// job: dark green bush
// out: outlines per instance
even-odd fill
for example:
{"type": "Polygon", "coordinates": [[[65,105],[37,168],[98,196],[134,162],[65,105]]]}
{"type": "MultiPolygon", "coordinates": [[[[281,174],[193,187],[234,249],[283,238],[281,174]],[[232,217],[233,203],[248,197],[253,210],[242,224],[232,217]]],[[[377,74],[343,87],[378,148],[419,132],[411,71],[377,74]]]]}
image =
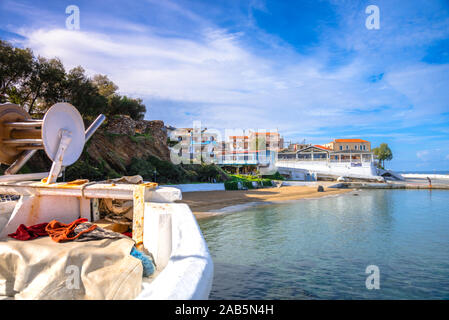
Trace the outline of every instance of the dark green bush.
{"type": "Polygon", "coordinates": [[[265,175],[261,177],[273,180],[285,180],[285,176],[284,178],[279,172],[274,173],[276,174],[270,175],[265,175]]]}
{"type": "Polygon", "coordinates": [[[272,180],[268,179],[263,179],[262,182],[262,186],[267,187],[272,186],[272,180]]]}
{"type": "Polygon", "coordinates": [[[238,190],[238,181],[228,180],[229,181],[225,181],[224,184],[226,190],[238,190]]]}
{"type": "Polygon", "coordinates": [[[87,179],[91,181],[98,181],[106,179],[108,175],[107,172],[101,164],[94,164],[88,159],[80,159],[72,165],[66,168],[65,173],[65,181],[72,181],[78,179],[87,179]]]}
{"type": "Polygon", "coordinates": [[[161,160],[154,156],[150,156],[147,161],[153,166],[155,167],[157,172],[156,177],[156,182],[161,183],[178,183],[184,181],[185,177],[184,176],[184,172],[181,167],[174,164],[168,161],[161,160]]]}
{"type": "Polygon", "coordinates": [[[127,173],[128,171],[128,175],[141,175],[145,181],[150,181],[154,180],[154,173],[155,167],[148,161],[144,159],[138,158],[132,158],[131,163],[128,168],[127,173]]]}
{"type": "Polygon", "coordinates": [[[213,164],[192,164],[190,165],[182,165],[182,166],[186,171],[190,171],[195,173],[196,180],[191,181],[194,182],[210,182],[214,180],[214,178],[216,182],[221,182],[223,181],[222,172],[221,173],[219,167],[213,164]]]}
{"type": "Polygon", "coordinates": [[[243,186],[247,188],[248,189],[254,189],[254,187],[252,183],[252,181],[243,181],[243,186]]]}

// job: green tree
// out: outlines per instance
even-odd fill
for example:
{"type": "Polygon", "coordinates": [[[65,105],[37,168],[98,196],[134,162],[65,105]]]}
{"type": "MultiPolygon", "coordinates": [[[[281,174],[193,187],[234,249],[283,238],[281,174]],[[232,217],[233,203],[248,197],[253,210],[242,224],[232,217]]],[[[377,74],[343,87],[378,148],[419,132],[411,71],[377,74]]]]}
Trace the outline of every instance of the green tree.
{"type": "Polygon", "coordinates": [[[31,61],[31,69],[28,70],[28,74],[20,79],[17,79],[14,84],[6,89],[9,101],[23,106],[28,109],[29,114],[33,113],[37,110],[40,112],[44,112],[53,104],[60,101],[63,97],[64,93],[64,89],[65,71],[62,62],[58,59],[52,59],[48,60],[44,58],[40,57],[31,61]]]}
{"type": "Polygon", "coordinates": [[[37,109],[41,112],[45,112],[49,107],[63,98],[64,94],[65,68],[59,59],[48,59],[41,57],[39,57],[33,61],[31,73],[21,89],[24,94],[25,92],[24,101],[20,101],[20,105],[28,105],[28,113],[32,114],[35,109],[37,109]]]}
{"type": "Polygon", "coordinates": [[[113,83],[106,75],[97,74],[92,78],[92,82],[94,86],[98,88],[98,92],[105,97],[109,98],[111,96],[115,94],[118,89],[118,86],[113,83]]]}
{"type": "Polygon", "coordinates": [[[5,102],[9,97],[8,93],[12,91],[17,91],[16,86],[20,86],[21,84],[32,71],[33,54],[30,49],[25,49],[15,48],[7,42],[0,40],[0,103],[5,102]]]}
{"type": "Polygon", "coordinates": [[[84,118],[91,119],[102,113],[107,113],[108,105],[107,98],[101,95],[98,91],[98,89],[85,74],[84,70],[80,65],[78,67],[71,69],[67,75],[66,86],[66,92],[65,96],[66,100],[77,108],[84,118]]]}
{"type": "Polygon", "coordinates": [[[385,168],[385,160],[390,161],[393,159],[393,154],[387,143],[383,143],[378,147],[377,147],[372,150],[379,160],[378,166],[384,168],[385,168]]]}
{"type": "Polygon", "coordinates": [[[130,98],[126,96],[120,96],[115,94],[108,98],[108,106],[107,115],[110,116],[119,114],[129,115],[133,119],[137,120],[141,120],[144,118],[146,111],[146,107],[141,99],[136,99],[130,98]]]}

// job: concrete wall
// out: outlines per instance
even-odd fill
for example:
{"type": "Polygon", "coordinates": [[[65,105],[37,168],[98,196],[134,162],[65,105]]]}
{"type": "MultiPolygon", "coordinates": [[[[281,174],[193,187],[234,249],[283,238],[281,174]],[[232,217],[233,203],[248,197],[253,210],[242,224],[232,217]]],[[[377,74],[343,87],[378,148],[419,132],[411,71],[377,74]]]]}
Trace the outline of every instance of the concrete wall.
{"type": "Polygon", "coordinates": [[[173,187],[179,189],[183,192],[207,191],[218,191],[225,190],[224,183],[201,183],[197,184],[185,184],[173,185],[169,185],[169,187],[173,187]]]}
{"type": "Polygon", "coordinates": [[[276,165],[281,173],[288,171],[292,172],[292,176],[296,175],[300,176],[307,172],[313,172],[330,175],[351,177],[370,178],[377,177],[377,170],[373,163],[360,163],[359,166],[352,166],[351,163],[342,163],[322,161],[277,161],[276,165]]]}

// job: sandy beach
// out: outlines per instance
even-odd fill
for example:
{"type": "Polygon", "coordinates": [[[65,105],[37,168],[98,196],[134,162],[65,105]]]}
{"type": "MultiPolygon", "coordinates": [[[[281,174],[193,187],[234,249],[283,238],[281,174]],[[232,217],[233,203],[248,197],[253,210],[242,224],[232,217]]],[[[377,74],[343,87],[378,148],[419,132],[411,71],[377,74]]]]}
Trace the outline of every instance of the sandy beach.
{"type": "Polygon", "coordinates": [[[313,198],[317,198],[327,196],[336,195],[352,191],[352,189],[337,189],[324,187],[325,192],[317,192],[317,186],[285,186],[278,188],[269,188],[249,190],[227,191],[183,192],[183,199],[179,202],[188,204],[195,215],[198,219],[208,217],[217,214],[217,211],[227,207],[255,203],[267,203],[313,198]]]}

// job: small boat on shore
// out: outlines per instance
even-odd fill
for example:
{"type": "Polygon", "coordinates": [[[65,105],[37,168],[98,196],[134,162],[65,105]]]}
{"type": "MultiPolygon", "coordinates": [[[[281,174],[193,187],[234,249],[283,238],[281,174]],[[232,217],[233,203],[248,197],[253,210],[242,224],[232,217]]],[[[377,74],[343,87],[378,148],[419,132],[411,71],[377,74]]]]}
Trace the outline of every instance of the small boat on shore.
{"type": "Polygon", "coordinates": [[[139,177],[136,181],[98,181],[79,180],[71,182],[55,182],[63,166],[69,165],[77,160],[86,142],[105,117],[101,116],[85,131],[81,118],[75,107],[65,103],[52,106],[42,121],[32,121],[23,109],[14,105],[0,105],[0,122],[2,150],[0,161],[11,165],[0,180],[0,299],[207,299],[211,289],[213,277],[213,264],[208,248],[193,214],[187,205],[174,202],[182,199],[181,191],[175,188],[159,186],[155,183],[142,181],[139,177]],[[102,218],[102,202],[126,202],[130,210],[129,237],[117,231],[121,225],[102,218]],[[29,231],[29,226],[47,226],[54,221],[63,226],[77,226],[71,233],[64,234],[66,242],[55,242],[52,234],[36,233],[36,238],[14,238],[10,236],[22,230],[29,231]],[[30,157],[31,152],[42,147],[53,162],[51,171],[46,173],[14,174],[30,157]],[[71,237],[78,227],[76,221],[82,221],[98,231],[94,239],[80,237],[93,234],[80,232],[71,237]],[[20,128],[22,137],[40,130],[43,139],[15,139],[11,144],[11,130],[20,128]],[[145,277],[145,263],[137,257],[150,257],[154,267],[153,273],[145,277]],[[130,253],[135,250],[139,251],[137,255],[130,253]]]}

